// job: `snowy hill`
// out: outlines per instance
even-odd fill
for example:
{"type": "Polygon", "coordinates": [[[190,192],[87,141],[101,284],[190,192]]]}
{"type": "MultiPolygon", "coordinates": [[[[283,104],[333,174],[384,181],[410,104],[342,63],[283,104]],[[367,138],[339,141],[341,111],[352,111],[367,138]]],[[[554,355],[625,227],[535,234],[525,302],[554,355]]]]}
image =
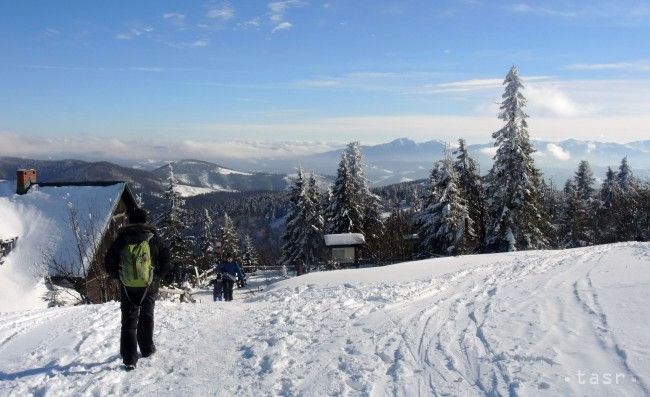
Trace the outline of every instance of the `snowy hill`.
{"type": "Polygon", "coordinates": [[[141,359],[137,370],[129,374],[118,368],[119,308],[117,303],[0,314],[0,395],[220,395],[437,395],[642,396],[650,393],[650,243],[623,243],[562,251],[538,251],[436,259],[376,268],[315,273],[279,282],[266,291],[254,294],[237,289],[234,303],[175,304],[160,302],[156,308],[158,353],[150,359],[141,359]]]}
{"type": "MultiPolygon", "coordinates": [[[[284,175],[278,174],[256,173],[249,173],[228,168],[209,162],[194,160],[183,160],[171,163],[176,177],[179,184],[188,187],[196,187],[209,189],[213,192],[218,191],[252,191],[265,190],[282,191],[287,185],[284,175]]],[[[161,180],[165,181],[169,174],[169,165],[165,165],[151,172],[161,180]]],[[[182,193],[187,196],[205,193],[210,191],[193,192],[186,188],[182,193]]]]}

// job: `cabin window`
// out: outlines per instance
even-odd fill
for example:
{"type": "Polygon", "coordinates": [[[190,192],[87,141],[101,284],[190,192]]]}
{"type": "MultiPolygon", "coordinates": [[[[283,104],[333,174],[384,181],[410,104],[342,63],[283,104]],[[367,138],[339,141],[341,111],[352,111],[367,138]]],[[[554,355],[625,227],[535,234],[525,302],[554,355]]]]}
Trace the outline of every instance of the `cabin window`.
{"type": "Polygon", "coordinates": [[[336,262],[343,264],[355,263],[355,247],[337,247],[332,249],[332,259],[336,262]]]}

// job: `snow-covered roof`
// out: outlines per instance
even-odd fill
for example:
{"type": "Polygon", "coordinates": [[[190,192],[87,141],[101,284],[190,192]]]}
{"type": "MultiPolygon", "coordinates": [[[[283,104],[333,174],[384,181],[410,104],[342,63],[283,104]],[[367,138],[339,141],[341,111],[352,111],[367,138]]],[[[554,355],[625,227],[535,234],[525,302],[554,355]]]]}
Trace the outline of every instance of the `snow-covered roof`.
{"type": "MultiPolygon", "coordinates": [[[[84,267],[88,266],[105,230],[108,226],[112,215],[126,187],[126,183],[120,182],[103,186],[92,185],[79,185],[43,186],[33,185],[26,194],[20,195],[7,188],[6,183],[0,183],[0,220],[0,234],[6,237],[19,236],[17,247],[8,259],[18,262],[27,267],[35,267],[43,271],[47,270],[50,275],[58,275],[55,268],[51,266],[54,261],[62,262],[79,261],[76,233],[80,238],[84,260],[84,267]],[[78,225],[77,232],[69,225],[73,212],[78,225]]],[[[75,276],[83,276],[82,267],[76,266],[75,276]]]]}
{"type": "Polygon", "coordinates": [[[363,234],[359,233],[345,233],[341,234],[326,234],[324,237],[326,246],[348,246],[361,245],[365,244],[365,238],[363,234]]]}

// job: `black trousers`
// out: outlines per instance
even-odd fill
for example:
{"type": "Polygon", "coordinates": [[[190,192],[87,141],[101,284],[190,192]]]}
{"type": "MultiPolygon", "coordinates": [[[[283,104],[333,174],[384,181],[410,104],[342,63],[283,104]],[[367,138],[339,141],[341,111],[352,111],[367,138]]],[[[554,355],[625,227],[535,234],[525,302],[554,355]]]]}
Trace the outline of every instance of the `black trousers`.
{"type": "Polygon", "coordinates": [[[153,341],[154,313],[154,307],[157,294],[149,292],[146,288],[134,288],[122,287],[121,308],[121,319],[122,323],[121,327],[120,352],[125,365],[135,365],[138,360],[138,345],[143,356],[149,356],[153,351],[155,347],[153,341]]]}
{"type": "Polygon", "coordinates": [[[222,281],[223,285],[224,295],[224,300],[227,301],[232,301],[233,299],[233,291],[234,281],[229,280],[225,278],[222,281]]]}
{"type": "Polygon", "coordinates": [[[222,283],[216,281],[214,282],[213,291],[213,300],[215,301],[219,300],[223,300],[223,287],[222,283]]]}

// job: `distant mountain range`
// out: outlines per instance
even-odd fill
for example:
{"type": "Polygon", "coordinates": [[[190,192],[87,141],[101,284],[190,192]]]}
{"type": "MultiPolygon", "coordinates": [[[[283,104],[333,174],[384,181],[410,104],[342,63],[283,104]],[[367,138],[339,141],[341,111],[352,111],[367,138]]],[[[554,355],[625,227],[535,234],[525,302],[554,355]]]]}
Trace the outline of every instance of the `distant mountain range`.
{"type": "MultiPolygon", "coordinates": [[[[217,191],[241,192],[262,191],[281,191],[285,189],[299,164],[307,171],[317,173],[320,186],[327,186],[333,179],[343,149],[306,156],[298,156],[279,159],[265,159],[231,160],[227,166],[201,160],[181,160],[170,163],[180,184],[179,191],[186,196],[217,191]]],[[[19,168],[37,168],[40,181],[124,180],[131,183],[136,191],[142,192],[145,199],[158,200],[162,197],[170,170],[168,163],[148,160],[135,163],[118,165],[110,162],[89,162],[77,160],[38,160],[9,157],[0,157],[0,179],[15,179],[15,171],[19,168]]],[[[641,141],[625,144],[607,143],[570,139],[560,142],[535,141],[537,166],[544,172],[545,177],[561,184],[574,173],[580,160],[585,159],[590,162],[597,178],[603,178],[608,166],[617,167],[623,157],[627,157],[636,175],[646,178],[650,178],[650,141],[641,141]]],[[[375,187],[428,177],[433,162],[443,157],[447,144],[441,141],[431,141],[419,143],[407,138],[401,138],[385,144],[362,146],[362,152],[368,166],[367,175],[375,187]]],[[[470,151],[477,159],[484,174],[489,168],[496,149],[490,144],[469,144],[470,151]]]]}
{"type": "MultiPolygon", "coordinates": [[[[562,184],[577,168],[579,161],[584,159],[589,161],[597,177],[603,176],[608,166],[617,167],[623,157],[627,156],[631,165],[638,175],[650,178],[650,141],[642,141],[625,144],[607,143],[570,139],[561,142],[533,141],[537,151],[535,157],[537,166],[542,169],[546,177],[562,184]]],[[[442,158],[447,147],[445,142],[435,140],[419,143],[407,138],[401,138],[388,143],[370,146],[362,146],[362,152],[368,166],[367,175],[375,186],[379,186],[428,177],[433,162],[442,158]]],[[[298,164],[302,165],[305,169],[324,175],[335,175],[342,149],[313,155],[279,160],[265,160],[263,165],[267,171],[288,172],[298,164]]],[[[483,174],[491,167],[495,151],[495,147],[491,144],[468,144],[470,152],[477,158],[483,174]]],[[[238,168],[246,167],[245,163],[236,164],[238,168]]]]}

